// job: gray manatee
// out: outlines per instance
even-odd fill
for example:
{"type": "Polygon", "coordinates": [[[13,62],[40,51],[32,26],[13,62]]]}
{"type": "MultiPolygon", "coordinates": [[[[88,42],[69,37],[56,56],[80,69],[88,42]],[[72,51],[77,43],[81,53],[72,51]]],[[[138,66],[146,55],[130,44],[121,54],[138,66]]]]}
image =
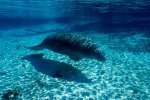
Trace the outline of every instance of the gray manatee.
{"type": "Polygon", "coordinates": [[[49,36],[46,38],[38,45],[30,47],[28,47],[28,49],[35,50],[39,50],[48,49],[54,52],[69,56],[70,58],[71,59],[77,61],[83,58],[88,58],[97,59],[99,61],[103,61],[107,60],[105,58],[101,52],[96,44],[94,44],[91,40],[80,35],[74,34],[68,34],[62,33],[64,34],[54,34],[50,36],[49,36]]]}

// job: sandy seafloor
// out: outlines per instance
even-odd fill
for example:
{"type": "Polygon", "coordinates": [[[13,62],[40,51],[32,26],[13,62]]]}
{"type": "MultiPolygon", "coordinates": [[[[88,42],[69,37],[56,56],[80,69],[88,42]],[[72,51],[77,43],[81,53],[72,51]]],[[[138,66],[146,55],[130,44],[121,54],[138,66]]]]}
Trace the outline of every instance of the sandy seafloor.
{"type": "Polygon", "coordinates": [[[55,31],[51,31],[47,33],[39,34],[33,34],[39,32],[43,32],[48,29],[57,29],[57,24],[55,27],[54,23],[51,27],[46,25],[27,28],[17,29],[1,31],[0,42],[0,96],[3,97],[10,90],[16,89],[18,92],[17,96],[18,100],[113,100],[150,100],[150,46],[149,48],[150,39],[141,33],[131,35],[127,35],[123,32],[117,33],[123,35],[106,34],[93,32],[87,36],[97,43],[107,59],[104,63],[93,59],[83,59],[77,62],[69,59],[69,57],[47,50],[37,51],[31,51],[23,46],[30,46],[38,44],[47,36],[52,33],[55,33],[55,31]],[[72,81],[68,81],[64,79],[57,78],[53,78],[38,71],[33,67],[29,61],[25,60],[20,60],[27,55],[32,54],[37,54],[39,53],[44,53],[44,58],[58,61],[68,63],[78,69],[88,78],[92,80],[91,82],[87,83],[78,82],[72,81]]]}

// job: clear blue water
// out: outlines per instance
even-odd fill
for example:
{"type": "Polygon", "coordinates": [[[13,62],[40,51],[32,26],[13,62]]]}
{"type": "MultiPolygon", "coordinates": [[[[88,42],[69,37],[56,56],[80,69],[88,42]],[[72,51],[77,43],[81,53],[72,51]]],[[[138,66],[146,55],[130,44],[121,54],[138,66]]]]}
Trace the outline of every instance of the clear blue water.
{"type": "MultiPolygon", "coordinates": [[[[113,100],[150,100],[150,23],[150,1],[146,0],[136,0],[132,1],[126,0],[72,0],[69,1],[65,0],[46,0],[42,1],[28,0],[0,0],[0,96],[1,100],[113,100]],[[56,48],[44,49],[37,51],[28,49],[27,47],[34,46],[40,44],[44,39],[50,35],[52,36],[59,33],[66,33],[63,37],[69,37],[72,32],[74,36],[78,36],[74,38],[72,37],[77,45],[72,44],[67,46],[63,44],[64,48],[60,45],[56,48]],[[94,49],[83,49],[78,43],[88,45],[84,48],[90,48],[91,43],[97,47],[105,58],[105,61],[93,59],[93,54],[89,51],[94,49]],[[75,53],[76,49],[79,53],[75,53]]],[[[70,39],[69,44],[73,40],[69,38],[70,39]]]]}

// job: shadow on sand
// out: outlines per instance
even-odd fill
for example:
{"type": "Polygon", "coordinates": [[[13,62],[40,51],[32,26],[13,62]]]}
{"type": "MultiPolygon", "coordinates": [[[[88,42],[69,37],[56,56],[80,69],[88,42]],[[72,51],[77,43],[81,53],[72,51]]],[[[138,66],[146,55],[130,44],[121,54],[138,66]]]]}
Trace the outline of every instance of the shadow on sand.
{"type": "Polygon", "coordinates": [[[77,69],[71,65],[61,62],[48,59],[44,59],[43,56],[43,54],[30,54],[32,55],[28,55],[20,59],[25,60],[31,61],[30,62],[34,67],[36,70],[46,75],[48,75],[54,78],[58,78],[63,79],[69,81],[73,81],[81,83],[90,83],[91,81],[91,80],[87,78],[84,74],[82,74],[80,70],[77,69]]]}

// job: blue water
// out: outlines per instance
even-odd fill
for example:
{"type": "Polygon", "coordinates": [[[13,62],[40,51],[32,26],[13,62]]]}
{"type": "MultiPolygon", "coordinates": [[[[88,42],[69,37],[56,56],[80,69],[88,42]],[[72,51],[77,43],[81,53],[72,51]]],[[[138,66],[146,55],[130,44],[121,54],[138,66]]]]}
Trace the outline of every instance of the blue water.
{"type": "MultiPolygon", "coordinates": [[[[150,1],[146,0],[136,0],[132,1],[126,0],[72,0],[69,1],[65,0],[46,0],[42,1],[28,0],[0,0],[0,98],[3,100],[90,100],[144,100],[150,100],[150,24],[150,1]],[[68,47],[64,46],[64,50],[62,54],[53,50],[44,49],[37,51],[30,50],[26,47],[34,46],[40,44],[47,36],[62,33],[70,34],[71,33],[90,39],[100,50],[106,61],[100,61],[91,58],[92,54],[86,54],[89,56],[81,59],[74,60],[70,58],[77,58],[78,54],[75,54],[74,50],[68,51],[66,52],[75,56],[76,57],[70,57],[64,53],[68,47]]],[[[78,49],[82,51],[81,56],[84,54],[83,49],[78,49]]],[[[87,40],[84,44],[89,43],[87,40]]],[[[79,38],[75,38],[77,41],[79,38]]],[[[60,50],[59,46],[57,49],[60,50]]]]}

